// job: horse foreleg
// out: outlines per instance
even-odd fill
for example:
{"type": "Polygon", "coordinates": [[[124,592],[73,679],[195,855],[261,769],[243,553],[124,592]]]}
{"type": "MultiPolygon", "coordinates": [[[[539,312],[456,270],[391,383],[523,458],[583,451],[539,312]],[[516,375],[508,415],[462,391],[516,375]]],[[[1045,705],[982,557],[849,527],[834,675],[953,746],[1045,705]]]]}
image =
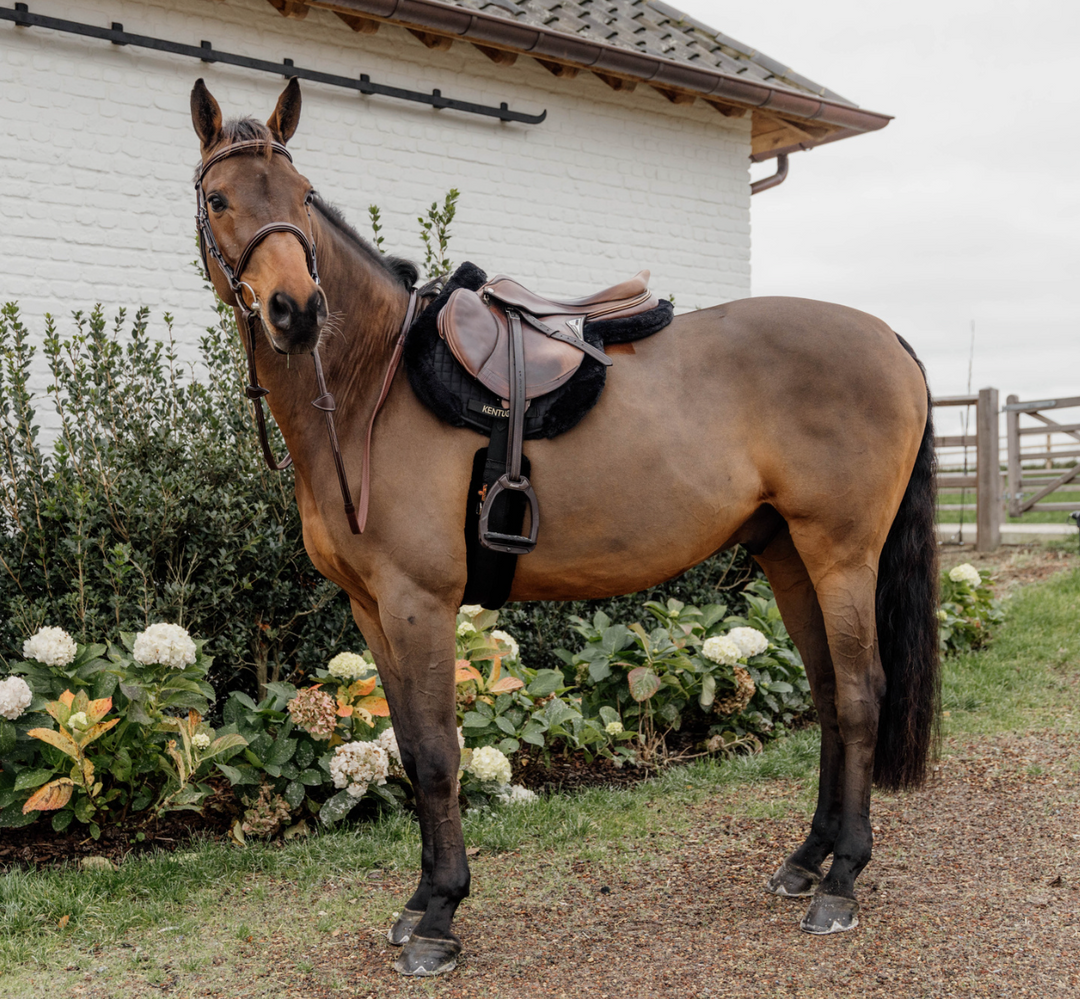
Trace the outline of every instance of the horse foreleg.
{"type": "Polygon", "coordinates": [[[844,754],[838,726],[835,699],[836,688],[824,620],[813,585],[802,560],[785,528],[756,559],[768,578],[785,625],[802,657],[819,717],[821,730],[820,764],[817,805],[806,841],[787,857],[765,886],[769,892],[786,897],[811,896],[823,877],[822,864],[831,853],[840,827],[844,754]]]}
{"type": "Polygon", "coordinates": [[[421,875],[418,887],[387,937],[405,948],[393,967],[404,974],[426,976],[453,970],[462,944],[450,929],[457,906],[468,895],[470,879],[458,805],[458,773],[460,761],[454,697],[454,608],[425,593],[411,593],[370,611],[354,602],[354,613],[376,658],[404,767],[414,789],[422,838],[421,875]]]}

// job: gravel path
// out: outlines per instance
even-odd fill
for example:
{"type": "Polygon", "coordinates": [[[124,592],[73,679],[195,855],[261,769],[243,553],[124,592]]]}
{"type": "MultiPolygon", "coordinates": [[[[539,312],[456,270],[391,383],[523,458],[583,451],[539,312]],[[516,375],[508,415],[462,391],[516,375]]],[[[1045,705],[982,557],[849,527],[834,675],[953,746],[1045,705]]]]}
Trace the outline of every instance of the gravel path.
{"type": "MultiPolygon", "coordinates": [[[[764,880],[803,832],[803,820],[790,811],[780,819],[743,819],[739,792],[699,807],[700,836],[678,845],[658,842],[656,855],[629,862],[578,864],[553,876],[542,859],[514,854],[474,858],[474,883],[481,892],[462,905],[456,925],[467,945],[464,959],[454,975],[428,982],[402,980],[389,969],[394,953],[382,940],[383,927],[370,927],[332,939],[302,958],[315,966],[308,975],[279,975],[280,995],[319,997],[341,996],[548,997],[667,997],[878,996],[887,997],[1080,996],[1080,757],[1074,736],[1038,734],[951,742],[930,787],[911,795],[876,797],[872,814],[876,832],[875,859],[859,880],[862,925],[852,933],[812,939],[796,928],[804,903],[775,898],[761,891],[764,880]]],[[[767,791],[779,801],[793,800],[798,789],[778,783],[767,791]]],[[[381,887],[401,899],[410,885],[397,878],[381,887]]]]}

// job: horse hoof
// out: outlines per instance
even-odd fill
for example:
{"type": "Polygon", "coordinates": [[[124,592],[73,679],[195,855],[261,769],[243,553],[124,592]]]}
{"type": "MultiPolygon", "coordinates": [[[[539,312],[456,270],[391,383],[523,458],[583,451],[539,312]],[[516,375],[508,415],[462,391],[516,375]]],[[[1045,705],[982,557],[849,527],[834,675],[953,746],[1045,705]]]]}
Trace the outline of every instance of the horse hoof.
{"type": "Polygon", "coordinates": [[[392,946],[402,946],[409,940],[416,926],[424,915],[424,911],[415,911],[405,908],[397,920],[387,933],[387,939],[392,946]]]}
{"type": "Polygon", "coordinates": [[[804,868],[785,859],[781,866],[769,880],[766,885],[766,891],[784,897],[805,897],[812,896],[816,887],[822,879],[822,873],[804,868]]]}
{"type": "Polygon", "coordinates": [[[859,922],[857,914],[861,905],[855,900],[847,897],[826,894],[815,895],[806,915],[800,923],[800,928],[805,932],[816,935],[824,935],[851,930],[858,926],[859,922]]]}
{"type": "Polygon", "coordinates": [[[455,938],[440,939],[420,937],[413,933],[404,949],[401,956],[393,965],[394,969],[401,974],[419,977],[429,977],[453,971],[457,964],[457,956],[461,950],[461,942],[455,938]]]}

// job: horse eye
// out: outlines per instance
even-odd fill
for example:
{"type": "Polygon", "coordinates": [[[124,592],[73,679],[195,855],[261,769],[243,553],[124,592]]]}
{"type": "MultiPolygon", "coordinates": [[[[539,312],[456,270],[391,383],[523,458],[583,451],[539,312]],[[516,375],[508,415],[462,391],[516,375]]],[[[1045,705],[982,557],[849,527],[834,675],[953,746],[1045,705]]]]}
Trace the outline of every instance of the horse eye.
{"type": "Polygon", "coordinates": [[[221,196],[215,193],[208,196],[207,203],[214,212],[221,213],[227,206],[227,204],[221,196]]]}

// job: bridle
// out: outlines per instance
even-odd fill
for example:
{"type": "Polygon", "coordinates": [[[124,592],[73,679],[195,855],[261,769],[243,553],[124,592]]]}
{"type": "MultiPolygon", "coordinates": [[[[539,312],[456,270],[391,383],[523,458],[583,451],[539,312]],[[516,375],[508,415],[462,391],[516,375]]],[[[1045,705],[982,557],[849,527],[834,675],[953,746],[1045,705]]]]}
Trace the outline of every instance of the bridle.
{"type": "MultiPolygon", "coordinates": [[[[254,251],[267,237],[275,233],[286,233],[295,237],[303,249],[309,273],[316,286],[320,283],[317,268],[317,254],[311,210],[312,192],[304,200],[310,236],[297,226],[286,222],[272,222],[259,228],[246,244],[234,267],[228,263],[221,252],[211,226],[203,181],[209,170],[219,162],[234,155],[270,149],[272,154],[284,155],[292,164],[292,157],[283,143],[257,139],[237,142],[214,154],[204,163],[195,182],[197,232],[204,271],[209,275],[208,256],[212,258],[229,284],[244,326],[243,340],[248,364],[249,383],[244,392],[254,403],[258,435],[264,459],[271,470],[281,471],[293,463],[289,453],[279,463],[274,457],[268,438],[263,399],[270,391],[259,384],[255,356],[257,330],[261,322],[261,305],[253,289],[242,277],[254,251]],[[249,307],[244,295],[245,288],[253,301],[249,307]]],[[[374,421],[387,396],[403,352],[405,338],[416,312],[417,290],[412,288],[406,315],[366,434],[359,513],[353,503],[334,423],[335,399],[326,385],[318,346],[312,352],[319,395],[311,404],[324,414],[347,519],[353,534],[361,534],[366,523],[370,488],[370,449],[374,421]]]]}

